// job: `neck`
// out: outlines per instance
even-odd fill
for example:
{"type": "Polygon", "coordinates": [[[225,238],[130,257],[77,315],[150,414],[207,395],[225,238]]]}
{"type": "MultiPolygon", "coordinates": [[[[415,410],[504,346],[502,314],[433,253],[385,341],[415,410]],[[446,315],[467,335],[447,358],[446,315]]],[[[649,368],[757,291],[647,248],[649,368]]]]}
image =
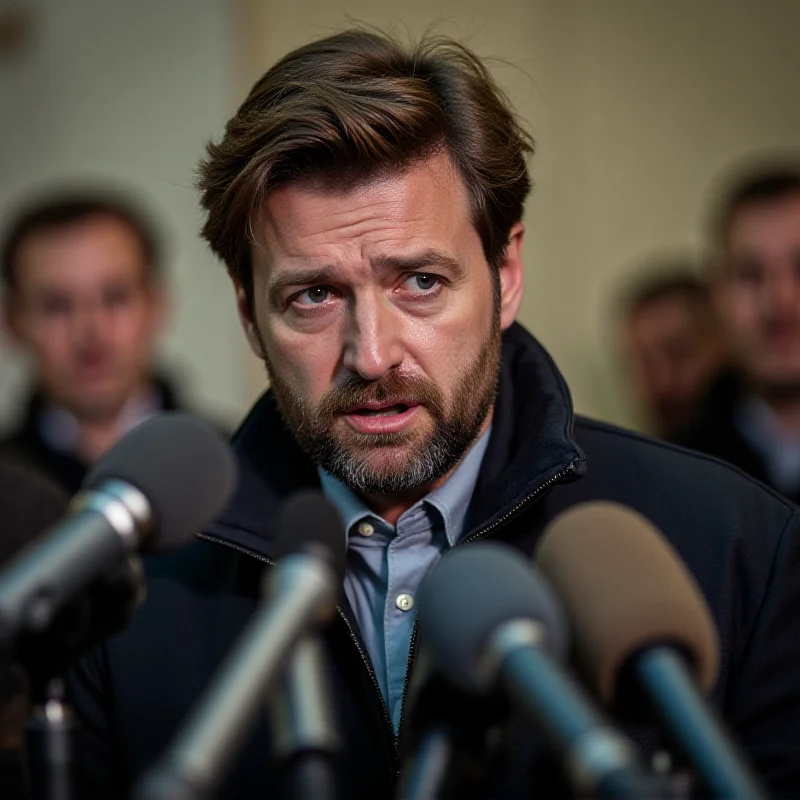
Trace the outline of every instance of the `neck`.
{"type": "Polygon", "coordinates": [[[81,460],[87,463],[92,464],[99,460],[121,436],[123,432],[119,415],[112,418],[97,420],[78,420],[78,435],[76,451],[81,460]]]}
{"type": "Polygon", "coordinates": [[[74,415],[77,426],[76,453],[84,463],[93,464],[101,458],[124,434],[130,425],[134,407],[143,401],[150,389],[150,381],[144,380],[125,400],[122,405],[101,414],[87,415],[74,415]]]}
{"type": "Polygon", "coordinates": [[[782,431],[786,433],[795,435],[800,434],[800,393],[792,397],[763,397],[774,416],[782,431]]]}

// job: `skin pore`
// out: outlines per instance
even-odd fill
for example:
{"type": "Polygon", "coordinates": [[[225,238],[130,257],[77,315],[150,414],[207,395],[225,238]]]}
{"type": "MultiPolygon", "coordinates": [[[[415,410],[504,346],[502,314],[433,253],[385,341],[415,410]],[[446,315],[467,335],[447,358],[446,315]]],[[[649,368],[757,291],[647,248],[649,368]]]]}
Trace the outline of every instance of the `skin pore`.
{"type": "Polygon", "coordinates": [[[253,351],[266,363],[278,406],[301,446],[316,461],[361,494],[369,507],[393,525],[406,508],[444,482],[490,422],[500,358],[500,333],[512,324],[519,308],[523,287],[521,254],[524,232],[522,223],[515,224],[495,283],[470,215],[468,194],[458,173],[445,153],[437,153],[404,169],[341,189],[320,183],[289,184],[268,195],[256,226],[260,237],[252,249],[253,303],[241,283],[235,282],[239,314],[253,351]]]}

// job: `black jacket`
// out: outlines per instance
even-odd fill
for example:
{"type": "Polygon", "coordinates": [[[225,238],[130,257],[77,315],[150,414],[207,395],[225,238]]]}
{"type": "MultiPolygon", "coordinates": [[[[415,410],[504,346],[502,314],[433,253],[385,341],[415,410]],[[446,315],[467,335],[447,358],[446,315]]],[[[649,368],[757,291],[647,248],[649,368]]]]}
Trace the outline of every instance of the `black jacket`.
{"type": "MultiPolygon", "coordinates": [[[[639,510],[665,533],[697,578],[720,630],[721,672],[712,698],[773,789],[783,796],[800,798],[800,533],[795,506],[738,471],[715,460],[614,427],[574,416],[566,385],[547,353],[517,324],[504,335],[503,364],[492,433],[469,513],[467,543],[483,537],[506,542],[530,555],[546,523],[574,503],[599,499],[618,501],[639,510]]],[[[318,485],[316,471],[282,424],[269,393],[258,402],[233,439],[241,464],[241,483],[233,505],[187,551],[149,563],[149,598],[129,629],[89,656],[73,675],[74,698],[84,725],[83,798],[122,797],[133,780],[165,747],[256,606],[260,574],[272,552],[275,512],[284,497],[299,487],[318,485]]],[[[354,619],[345,603],[326,636],[337,709],[347,748],[345,798],[376,800],[391,797],[398,769],[397,744],[354,619]]],[[[276,797],[268,728],[262,719],[219,797],[227,798],[276,797]]],[[[549,796],[535,777],[533,736],[520,727],[498,797],[528,797],[534,782],[539,796],[549,796]]],[[[636,730],[636,737],[648,751],[658,743],[652,730],[636,730]]]]}
{"type": "MultiPolygon", "coordinates": [[[[17,428],[8,432],[0,442],[0,454],[15,458],[42,472],[71,495],[79,490],[89,468],[88,464],[72,453],[54,449],[41,435],[41,421],[45,406],[45,400],[40,392],[34,391],[26,403],[25,412],[17,428]]],[[[158,398],[158,408],[163,411],[176,410],[180,407],[174,390],[170,383],[162,377],[156,377],[153,381],[158,398]]]]}
{"type": "MultiPolygon", "coordinates": [[[[758,480],[771,484],[767,466],[762,455],[755,450],[742,435],[736,423],[737,411],[746,396],[741,378],[732,372],[724,372],[712,385],[693,423],[673,438],[674,443],[714,456],[734,465],[758,480]]],[[[789,491],[779,490],[794,502],[800,502],[800,484],[789,491]]]]}

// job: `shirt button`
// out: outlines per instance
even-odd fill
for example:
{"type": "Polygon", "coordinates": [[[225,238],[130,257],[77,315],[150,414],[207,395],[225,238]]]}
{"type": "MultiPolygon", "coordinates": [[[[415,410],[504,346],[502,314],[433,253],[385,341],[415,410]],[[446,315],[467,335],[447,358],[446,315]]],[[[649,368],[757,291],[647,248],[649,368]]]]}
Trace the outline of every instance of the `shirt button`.
{"type": "Polygon", "coordinates": [[[405,612],[411,610],[414,604],[414,601],[411,595],[404,593],[399,595],[398,595],[395,602],[398,609],[405,612]]]}
{"type": "Polygon", "coordinates": [[[358,530],[361,535],[367,537],[371,537],[375,530],[373,525],[368,522],[363,522],[358,525],[358,530]]]}

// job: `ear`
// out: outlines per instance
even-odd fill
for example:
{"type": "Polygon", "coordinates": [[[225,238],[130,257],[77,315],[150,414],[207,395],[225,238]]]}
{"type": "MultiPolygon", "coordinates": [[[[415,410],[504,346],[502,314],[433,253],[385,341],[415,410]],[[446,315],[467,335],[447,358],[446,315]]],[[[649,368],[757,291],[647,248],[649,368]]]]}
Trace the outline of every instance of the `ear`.
{"type": "Polygon", "coordinates": [[[501,287],[501,300],[500,311],[501,329],[505,330],[511,326],[517,316],[523,295],[524,283],[522,256],[525,228],[523,222],[518,222],[512,227],[509,238],[499,270],[499,275],[501,287]]]}
{"type": "Polygon", "coordinates": [[[257,331],[256,324],[251,313],[247,292],[240,279],[229,272],[229,276],[233,284],[238,315],[246,337],[253,353],[260,359],[264,360],[264,355],[260,338],[257,331]]]}

